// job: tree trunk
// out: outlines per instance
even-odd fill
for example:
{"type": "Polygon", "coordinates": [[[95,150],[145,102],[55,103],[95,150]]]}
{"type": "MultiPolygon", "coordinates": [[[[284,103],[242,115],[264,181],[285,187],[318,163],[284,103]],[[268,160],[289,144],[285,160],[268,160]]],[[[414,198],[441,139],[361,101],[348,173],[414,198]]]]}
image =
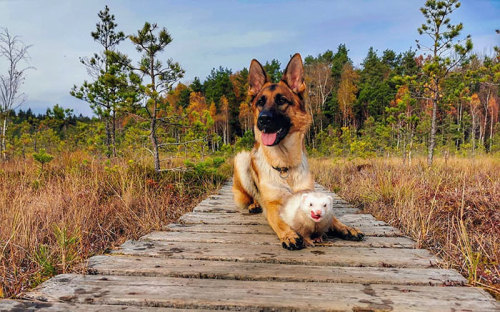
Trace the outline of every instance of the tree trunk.
{"type": "Polygon", "coordinates": [[[111,131],[110,120],[109,116],[107,117],[105,117],[105,122],[106,140],[106,156],[109,158],[111,155],[111,131]]]}
{"type": "Polygon", "coordinates": [[[435,143],[436,125],[437,105],[437,100],[438,102],[437,96],[435,96],[432,101],[433,105],[431,121],[431,127],[429,143],[428,151],[428,155],[427,162],[429,166],[431,166],[433,162],[434,151],[435,143]]]}
{"type": "MultiPolygon", "coordinates": [[[[161,171],[159,156],[158,139],[156,135],[157,109],[157,98],[154,98],[153,101],[152,111],[150,115],[151,119],[150,126],[150,137],[152,145],[153,151],[153,158],[155,170],[157,172],[161,171]]],[[[154,66],[155,62],[154,53],[153,51],[149,51],[150,55],[150,62],[149,75],[151,78],[152,94],[156,97],[155,71],[154,66]]]]}
{"type": "Polygon", "coordinates": [[[412,125],[411,129],[409,142],[408,155],[408,165],[411,166],[412,160],[412,151],[413,143],[414,133],[414,129],[412,125]]]}
{"type": "MultiPolygon", "coordinates": [[[[462,126],[462,104],[460,100],[459,99],[459,103],[458,108],[459,106],[458,112],[457,129],[458,133],[463,132],[461,128],[462,126]]],[[[460,140],[458,137],[456,140],[456,149],[459,149],[460,145],[460,140]]]]}
{"type": "Polygon", "coordinates": [[[491,107],[490,127],[489,144],[489,151],[491,152],[493,141],[493,128],[494,120],[493,111],[493,107],[491,107]]]}
{"type": "Polygon", "coordinates": [[[471,133],[472,151],[473,155],[475,155],[475,150],[476,146],[475,142],[476,130],[476,123],[475,112],[472,111],[472,109],[471,108],[472,121],[471,129],[471,133]]]}
{"type": "MultiPolygon", "coordinates": [[[[491,92],[489,88],[488,87],[488,91],[485,103],[483,106],[484,108],[484,121],[482,127],[483,128],[482,131],[481,143],[484,149],[485,143],[485,139],[487,131],[488,110],[488,108],[489,100],[491,92]]],[[[489,118],[493,119],[493,115],[489,118]]]]}
{"type": "Polygon", "coordinates": [[[37,138],[38,134],[35,130],[34,136],[34,140],[33,144],[34,152],[37,153],[38,151],[37,142],[37,138]]]}
{"type": "Polygon", "coordinates": [[[111,137],[112,151],[113,157],[116,157],[116,136],[116,113],[114,109],[113,108],[112,117],[112,125],[111,137]]]}
{"type": "Polygon", "coordinates": [[[479,136],[478,141],[480,145],[480,146],[484,146],[484,140],[485,130],[484,126],[486,118],[484,115],[482,119],[480,115],[479,120],[479,136]]]}
{"type": "MultiPolygon", "coordinates": [[[[151,119],[150,126],[150,137],[153,149],[153,154],[155,171],[159,172],[160,170],[160,164],[159,155],[158,142],[156,134],[156,116],[155,116],[151,119]]],[[[156,111],[156,102],[153,106],[156,111]]]]}
{"type": "Polygon", "coordinates": [[[6,115],[3,121],[2,134],[1,148],[0,149],[2,156],[3,160],[6,160],[7,156],[6,151],[6,137],[7,121],[7,117],[6,115]]]}

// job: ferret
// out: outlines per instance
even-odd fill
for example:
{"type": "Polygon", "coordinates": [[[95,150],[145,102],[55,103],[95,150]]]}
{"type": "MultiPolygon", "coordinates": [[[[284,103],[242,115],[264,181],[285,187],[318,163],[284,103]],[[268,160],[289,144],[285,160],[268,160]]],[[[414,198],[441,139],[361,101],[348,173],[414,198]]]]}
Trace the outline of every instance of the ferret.
{"type": "Polygon", "coordinates": [[[281,218],[295,231],[302,236],[307,246],[314,246],[314,242],[318,243],[322,241],[323,234],[328,231],[332,224],[334,215],[333,210],[333,198],[323,193],[315,192],[300,192],[289,197],[282,207],[280,211],[281,218]]]}

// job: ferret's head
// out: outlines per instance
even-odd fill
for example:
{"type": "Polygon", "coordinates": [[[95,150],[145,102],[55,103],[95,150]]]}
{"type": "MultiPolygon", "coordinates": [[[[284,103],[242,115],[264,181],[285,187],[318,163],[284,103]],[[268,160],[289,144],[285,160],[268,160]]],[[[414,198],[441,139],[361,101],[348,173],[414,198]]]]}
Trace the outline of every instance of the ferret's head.
{"type": "Polygon", "coordinates": [[[301,208],[303,212],[307,215],[315,222],[320,222],[325,216],[332,207],[333,203],[333,199],[332,197],[322,193],[303,193],[301,203],[301,208]]]}

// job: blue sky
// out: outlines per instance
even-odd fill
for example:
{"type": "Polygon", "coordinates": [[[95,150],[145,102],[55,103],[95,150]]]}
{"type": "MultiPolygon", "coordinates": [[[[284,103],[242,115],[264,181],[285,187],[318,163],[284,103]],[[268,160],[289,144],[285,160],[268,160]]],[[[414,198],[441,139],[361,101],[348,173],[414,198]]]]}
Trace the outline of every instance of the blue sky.
{"type": "MultiPolygon", "coordinates": [[[[36,112],[41,112],[57,103],[64,107],[73,108],[75,113],[92,114],[87,104],[70,96],[69,91],[74,84],[79,84],[89,78],[84,67],[79,63],[79,57],[88,56],[99,49],[90,36],[98,20],[97,13],[107,3],[115,16],[120,29],[128,34],[136,32],[146,21],[155,22],[167,28],[174,39],[163,57],[177,60],[186,71],[186,76],[182,81],[188,83],[197,75],[203,80],[214,67],[228,67],[235,71],[248,66],[252,57],[264,61],[276,58],[285,66],[290,55],[298,52],[304,55],[316,55],[328,49],[335,51],[339,43],[346,43],[355,66],[360,64],[371,45],[380,52],[389,48],[401,53],[414,45],[419,36],[416,29],[425,21],[419,10],[425,1],[410,0],[290,1],[281,0],[275,1],[181,1],[123,0],[107,1],[87,0],[83,1],[57,0],[0,0],[0,27],[7,27],[11,33],[21,36],[25,43],[34,45],[30,50],[30,64],[37,69],[29,72],[23,90],[29,98],[22,109],[30,107],[36,112]]],[[[495,29],[500,28],[500,0],[464,0],[461,7],[452,15],[452,22],[464,22],[464,34],[471,34],[476,53],[492,55],[493,46],[500,45],[500,35],[495,34],[495,29]]],[[[118,48],[137,61],[139,55],[127,40],[118,48]]],[[[0,62],[0,70],[5,71],[4,63],[0,62]]]]}

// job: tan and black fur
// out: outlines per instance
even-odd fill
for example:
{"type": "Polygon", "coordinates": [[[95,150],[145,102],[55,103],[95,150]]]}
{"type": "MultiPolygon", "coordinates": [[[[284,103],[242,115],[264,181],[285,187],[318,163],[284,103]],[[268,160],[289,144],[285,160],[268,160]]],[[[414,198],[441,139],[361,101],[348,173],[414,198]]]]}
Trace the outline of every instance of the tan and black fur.
{"type": "MultiPolygon", "coordinates": [[[[284,222],[279,215],[282,205],[290,195],[302,191],[312,191],[314,187],[314,182],[308,166],[304,142],[305,135],[312,121],[311,115],[307,113],[304,100],[305,91],[304,72],[301,56],[297,53],[291,59],[286,68],[281,81],[277,83],[271,83],[261,64],[256,59],[252,60],[249,71],[249,93],[254,120],[255,145],[251,152],[242,152],[236,155],[234,162],[234,177],[233,191],[235,203],[241,208],[248,208],[250,213],[264,212],[269,224],[276,233],[284,248],[291,249],[303,249],[303,239],[284,222]],[[269,144],[269,137],[275,138],[273,145],[269,144]]],[[[347,239],[360,240],[364,236],[360,232],[341,223],[334,217],[330,229],[347,239]]]]}

